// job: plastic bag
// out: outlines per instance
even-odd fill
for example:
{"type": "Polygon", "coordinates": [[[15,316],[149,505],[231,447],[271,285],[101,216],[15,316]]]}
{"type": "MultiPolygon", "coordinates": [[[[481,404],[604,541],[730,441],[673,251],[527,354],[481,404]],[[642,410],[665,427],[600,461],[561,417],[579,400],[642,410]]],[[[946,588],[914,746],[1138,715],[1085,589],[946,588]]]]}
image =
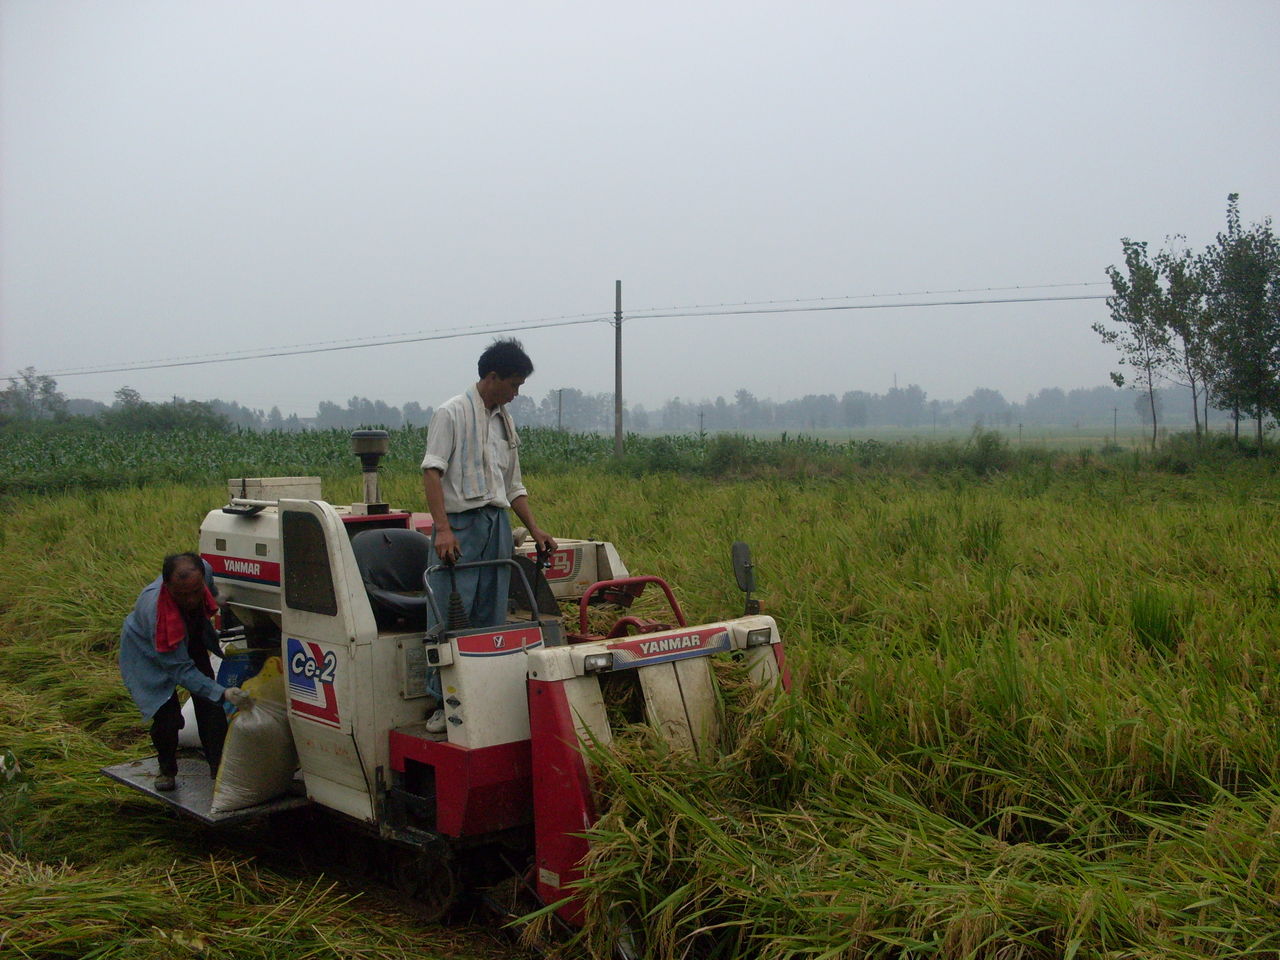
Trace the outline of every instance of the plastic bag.
{"type": "Polygon", "coordinates": [[[211,813],[225,813],[266,802],[289,791],[298,760],[284,702],[283,677],[280,658],[274,657],[266,661],[258,675],[245,683],[243,689],[254,698],[251,706],[237,710],[231,719],[213,794],[211,813]]]}
{"type": "MultiPolygon", "coordinates": [[[[178,742],[179,747],[200,749],[202,745],[198,730],[194,701],[191,696],[187,696],[182,706],[181,717],[182,721],[180,726],[178,742]]],[[[210,653],[209,658],[215,677],[221,668],[222,661],[216,654],[210,653]]]]}

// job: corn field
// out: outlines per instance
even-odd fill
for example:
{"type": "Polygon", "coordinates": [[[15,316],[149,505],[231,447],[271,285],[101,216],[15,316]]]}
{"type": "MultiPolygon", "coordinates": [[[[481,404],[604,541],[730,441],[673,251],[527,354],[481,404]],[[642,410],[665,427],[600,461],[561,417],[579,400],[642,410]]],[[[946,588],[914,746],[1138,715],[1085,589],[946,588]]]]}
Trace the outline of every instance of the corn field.
{"type": "MultiPolygon", "coordinates": [[[[221,481],[227,477],[317,475],[339,479],[351,476],[354,468],[346,431],[216,433],[180,430],[167,433],[144,433],[88,428],[10,431],[0,449],[0,494],[112,489],[153,483],[221,481]]],[[[656,472],[675,472],[717,476],[748,475],[845,475],[878,470],[966,470],[979,474],[1051,462],[1054,456],[1040,446],[1014,451],[1000,433],[976,433],[966,440],[941,442],[856,440],[830,441],[804,436],[760,439],[738,434],[655,436],[627,435],[622,459],[615,458],[612,437],[530,428],[522,431],[522,466],[533,475],[594,465],[633,478],[656,472]]],[[[391,447],[384,470],[415,470],[425,447],[425,429],[406,428],[390,431],[391,447]]],[[[1113,449],[1111,460],[1124,459],[1113,449]]]]}

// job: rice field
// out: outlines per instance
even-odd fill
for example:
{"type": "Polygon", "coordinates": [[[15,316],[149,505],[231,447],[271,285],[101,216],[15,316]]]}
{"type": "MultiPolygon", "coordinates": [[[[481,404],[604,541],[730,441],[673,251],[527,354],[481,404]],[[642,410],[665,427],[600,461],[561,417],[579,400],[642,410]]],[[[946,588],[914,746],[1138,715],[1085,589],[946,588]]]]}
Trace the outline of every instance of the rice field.
{"type": "MultiPolygon", "coordinates": [[[[644,956],[798,958],[1180,958],[1280,956],[1280,698],[1276,675],[1280,613],[1280,488],[1268,461],[1217,471],[1158,472],[1128,458],[1019,457],[999,447],[987,455],[1012,456],[983,471],[966,461],[935,471],[899,464],[782,474],[780,467],[718,474],[596,467],[526,470],[542,525],[555,532],[614,540],[632,570],[667,576],[692,620],[740,613],[727,553],[734,538],[752,543],[763,605],[779,621],[796,681],[793,696],[739,702],[717,761],[698,763],[640,737],[597,759],[608,809],[597,827],[586,890],[594,923],[562,955],[609,957],[617,919],[644,933],[644,956]]],[[[304,862],[259,837],[193,827],[94,774],[97,768],[150,750],[113,664],[119,622],[166,552],[194,547],[199,519],[224,496],[221,478],[8,497],[0,539],[0,895],[0,957],[510,956],[517,948],[481,928],[428,926],[329,867],[304,862]]],[[[383,491],[395,504],[421,505],[413,466],[389,470],[383,491]]],[[[339,502],[357,494],[353,469],[325,489],[339,502]]],[[[741,441],[718,456],[747,456],[741,441]]]]}

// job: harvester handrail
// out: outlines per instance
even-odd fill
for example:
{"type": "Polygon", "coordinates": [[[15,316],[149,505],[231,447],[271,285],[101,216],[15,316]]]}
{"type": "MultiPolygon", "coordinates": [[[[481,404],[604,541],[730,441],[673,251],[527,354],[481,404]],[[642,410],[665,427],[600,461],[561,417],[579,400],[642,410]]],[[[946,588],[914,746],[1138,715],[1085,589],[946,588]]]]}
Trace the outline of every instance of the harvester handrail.
{"type": "Polygon", "coordinates": [[[685,628],[688,624],[682,610],[669,584],[662,578],[650,575],[599,581],[591,585],[584,593],[580,601],[579,622],[579,631],[586,633],[588,626],[588,604],[594,593],[607,589],[637,585],[642,589],[634,595],[639,596],[646,584],[653,583],[659,585],[663,590],[675,616],[678,625],[685,628]]]}
{"type": "MultiPolygon", "coordinates": [[[[428,604],[437,624],[442,624],[446,622],[436,602],[435,596],[429,581],[430,576],[436,572],[450,569],[459,570],[492,566],[506,565],[512,567],[520,579],[526,593],[526,597],[533,598],[534,594],[523,568],[512,559],[493,559],[487,560],[435,564],[427,567],[423,574],[424,591],[428,604]]],[[[535,608],[530,618],[531,622],[538,623],[539,619],[535,608]]]]}

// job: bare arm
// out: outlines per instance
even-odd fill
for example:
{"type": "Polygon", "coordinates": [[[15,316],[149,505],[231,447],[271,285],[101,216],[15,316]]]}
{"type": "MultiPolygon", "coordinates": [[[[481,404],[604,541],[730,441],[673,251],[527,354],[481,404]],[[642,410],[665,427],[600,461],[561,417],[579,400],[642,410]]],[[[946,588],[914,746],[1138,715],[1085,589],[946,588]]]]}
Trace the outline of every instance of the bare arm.
{"type": "Polygon", "coordinates": [[[538,526],[528,501],[528,496],[522,494],[514,499],[511,504],[511,508],[526,527],[537,545],[544,550],[554,550],[557,546],[557,542],[538,526]]]}
{"type": "Polygon", "coordinates": [[[423,485],[426,502],[433,519],[433,541],[437,555],[443,563],[454,562],[460,558],[460,548],[450,525],[445,507],[441,472],[433,467],[423,470],[423,485]]]}

